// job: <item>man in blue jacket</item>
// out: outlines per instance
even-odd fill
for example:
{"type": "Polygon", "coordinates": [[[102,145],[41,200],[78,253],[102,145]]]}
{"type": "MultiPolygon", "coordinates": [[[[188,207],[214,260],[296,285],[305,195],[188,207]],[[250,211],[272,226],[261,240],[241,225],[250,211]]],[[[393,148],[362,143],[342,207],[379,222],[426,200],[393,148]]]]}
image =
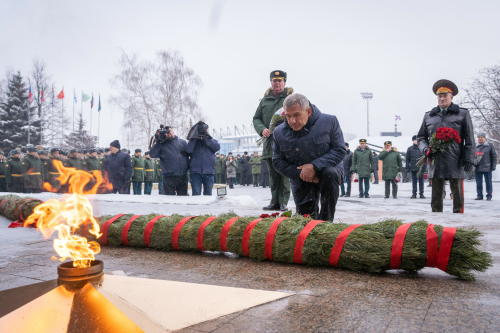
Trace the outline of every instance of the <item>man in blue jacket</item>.
{"type": "Polygon", "coordinates": [[[150,158],[160,158],[160,164],[163,180],[163,194],[170,195],[187,196],[188,183],[187,174],[189,167],[189,161],[188,156],[185,150],[187,145],[186,141],[178,138],[175,134],[172,128],[170,128],[165,140],[157,141],[150,150],[150,158]]]}
{"type": "Polygon", "coordinates": [[[276,171],[290,179],[297,213],[301,215],[306,214],[311,215],[315,220],[334,221],[335,208],[339,195],[339,189],[343,176],[343,160],[346,150],[342,131],[336,116],[322,114],[316,106],[312,105],[304,95],[295,93],[287,97],[284,102],[285,122],[277,127],[274,132],[273,156],[272,160],[276,171]],[[318,210],[321,201],[321,211],[318,210]]]}
{"type": "Polygon", "coordinates": [[[120,144],[118,140],[116,140],[110,143],[110,151],[111,153],[107,156],[105,170],[107,173],[109,179],[113,186],[113,189],[111,193],[125,194],[129,194],[130,190],[127,186],[132,175],[132,165],[130,157],[127,153],[120,151],[120,144]]]}
{"type": "MultiPolygon", "coordinates": [[[[206,126],[205,132],[196,131],[193,136],[189,141],[186,147],[186,153],[190,155],[190,170],[189,168],[192,191],[192,196],[201,195],[201,187],[203,183],[203,195],[211,196],[214,181],[215,167],[215,153],[220,150],[220,144],[208,134],[208,126],[206,126]]],[[[203,126],[198,124],[196,125],[203,126]]]]}

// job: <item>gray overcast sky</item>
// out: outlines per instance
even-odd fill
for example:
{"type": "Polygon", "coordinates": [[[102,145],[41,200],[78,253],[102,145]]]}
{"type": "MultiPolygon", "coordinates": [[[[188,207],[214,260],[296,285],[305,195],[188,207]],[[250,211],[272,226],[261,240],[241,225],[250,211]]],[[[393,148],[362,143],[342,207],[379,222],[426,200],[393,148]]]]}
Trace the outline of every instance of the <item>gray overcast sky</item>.
{"type": "MultiPolygon", "coordinates": [[[[322,111],[337,116],[344,132],[366,135],[366,102],[359,96],[362,91],[372,92],[374,97],[370,104],[371,134],[376,136],[381,131],[393,131],[395,114],[402,116],[397,127],[406,135],[414,135],[419,128],[423,114],[438,104],[430,88],[437,79],[446,78],[455,82],[460,90],[481,68],[497,64],[500,57],[500,1],[291,1],[189,1],[111,1],[1,0],[0,5],[0,72],[9,66],[26,74],[34,56],[46,61],[48,71],[59,85],[65,87],[65,105],[70,107],[73,87],[79,100],[81,92],[101,94],[103,109],[101,116],[101,145],[105,146],[113,139],[120,138],[121,113],[107,101],[112,91],[108,80],[118,71],[117,62],[122,48],[128,53],[137,52],[144,58],[153,58],[156,50],[167,49],[181,51],[187,63],[201,78],[204,84],[199,101],[211,127],[249,125],[262,94],[269,86],[269,71],[281,68],[288,73],[287,85],[304,94],[322,111]],[[220,9],[219,15],[211,15],[213,6],[220,9]]],[[[89,119],[89,101],[84,106],[84,116],[89,119]]],[[[94,113],[93,133],[97,127],[97,113],[94,113]]]]}

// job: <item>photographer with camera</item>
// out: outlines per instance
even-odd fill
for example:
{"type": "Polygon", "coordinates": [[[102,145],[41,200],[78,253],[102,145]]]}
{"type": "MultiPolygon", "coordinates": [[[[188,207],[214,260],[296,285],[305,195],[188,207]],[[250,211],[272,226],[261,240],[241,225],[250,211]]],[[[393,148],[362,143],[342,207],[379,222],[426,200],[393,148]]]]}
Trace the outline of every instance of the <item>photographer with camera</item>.
{"type": "Polygon", "coordinates": [[[208,132],[208,125],[201,121],[192,127],[188,135],[188,139],[189,141],[186,148],[186,152],[191,156],[190,161],[190,177],[193,196],[197,195],[201,195],[201,187],[203,183],[203,195],[212,195],[212,188],[214,183],[215,165],[215,152],[220,151],[220,145],[217,140],[213,139],[208,132]]]}
{"type": "Polygon", "coordinates": [[[187,145],[186,141],[178,138],[174,133],[173,129],[167,126],[160,125],[160,129],[158,129],[154,137],[152,137],[150,143],[153,143],[150,150],[150,158],[160,158],[160,166],[163,179],[163,193],[166,195],[172,195],[187,196],[188,183],[187,176],[189,165],[189,160],[185,150],[187,145]]]}

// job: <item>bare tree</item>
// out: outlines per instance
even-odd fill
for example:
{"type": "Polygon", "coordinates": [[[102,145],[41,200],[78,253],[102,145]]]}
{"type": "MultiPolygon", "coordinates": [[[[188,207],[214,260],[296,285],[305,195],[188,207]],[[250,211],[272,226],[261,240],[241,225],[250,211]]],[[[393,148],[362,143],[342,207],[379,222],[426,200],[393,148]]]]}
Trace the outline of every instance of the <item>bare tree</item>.
{"type": "MultiPolygon", "coordinates": [[[[473,78],[472,82],[464,88],[466,94],[460,102],[461,105],[469,109],[476,128],[483,130],[491,138],[500,141],[500,65],[489,67],[480,70],[475,78],[473,78]]],[[[497,143],[497,148],[500,147],[497,143]]]]}
{"type": "Polygon", "coordinates": [[[129,133],[127,140],[133,139],[128,145],[147,146],[151,137],[160,124],[172,126],[179,137],[185,137],[189,129],[189,125],[192,120],[198,121],[204,119],[197,103],[198,90],[202,87],[201,81],[194,71],[186,66],[180,53],[167,51],[159,51],[153,61],[140,60],[137,54],[127,55],[124,51],[119,62],[121,70],[111,81],[112,85],[118,92],[110,98],[124,113],[125,119],[123,128],[129,133]]]}
{"type": "Polygon", "coordinates": [[[53,119],[51,111],[51,104],[49,96],[50,77],[46,71],[46,65],[44,61],[38,58],[34,58],[32,61],[32,68],[29,76],[32,88],[33,101],[34,101],[37,112],[38,119],[41,119],[41,129],[40,144],[50,143],[50,139],[46,140],[53,137],[52,128],[51,123],[53,119]]]}

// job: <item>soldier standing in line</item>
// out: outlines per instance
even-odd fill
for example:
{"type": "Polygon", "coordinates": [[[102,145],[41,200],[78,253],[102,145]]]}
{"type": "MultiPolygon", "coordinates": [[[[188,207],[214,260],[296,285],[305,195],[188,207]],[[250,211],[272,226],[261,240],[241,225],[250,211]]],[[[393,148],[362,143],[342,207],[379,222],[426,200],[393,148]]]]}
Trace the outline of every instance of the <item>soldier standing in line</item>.
{"type": "MultiPolygon", "coordinates": [[[[103,163],[102,160],[98,159],[97,156],[97,150],[93,148],[88,150],[89,155],[87,159],[83,161],[84,170],[92,174],[92,176],[94,171],[98,171],[101,172],[103,163]]],[[[90,191],[96,183],[95,177],[94,179],[93,177],[85,187],[85,191],[90,191]]]]}
{"type": "Polygon", "coordinates": [[[353,173],[357,173],[359,177],[359,198],[369,198],[369,194],[370,182],[371,175],[374,171],[374,159],[370,149],[367,145],[366,139],[360,139],[359,142],[360,144],[354,152],[352,160],[352,169],[353,173]]]}
{"type": "Polygon", "coordinates": [[[288,210],[287,206],[290,195],[290,183],[288,178],[276,172],[273,165],[272,160],[273,150],[272,152],[273,137],[269,127],[272,119],[275,114],[283,105],[285,98],[293,93],[293,88],[285,88],[287,77],[287,73],[281,70],[277,70],[270,73],[271,88],[268,89],[259,104],[253,118],[253,124],[256,131],[261,137],[268,137],[263,146],[262,158],[267,161],[270,178],[270,184],[272,196],[270,204],[262,209],[267,210],[279,210],[284,211],[288,210]]]}
{"type": "Polygon", "coordinates": [[[151,195],[153,184],[153,182],[155,178],[155,162],[154,160],[150,158],[149,151],[145,151],[144,162],[145,167],[144,186],[144,194],[147,195],[151,195]]]}
{"type": "Polygon", "coordinates": [[[6,192],[7,190],[7,182],[5,176],[6,162],[5,164],[4,152],[2,151],[0,151],[0,192],[6,192]]]}
{"type": "Polygon", "coordinates": [[[159,182],[158,183],[158,187],[159,195],[163,195],[163,180],[162,176],[160,163],[159,159],[154,159],[155,167],[155,181],[159,182]]]}
{"type": "Polygon", "coordinates": [[[8,192],[14,192],[19,193],[23,192],[24,186],[23,177],[22,179],[23,173],[23,167],[22,163],[20,156],[20,150],[15,149],[10,151],[9,156],[10,156],[6,165],[5,166],[5,177],[7,181],[7,186],[8,192]]]}
{"type": "Polygon", "coordinates": [[[81,160],[78,158],[78,154],[79,154],[77,149],[74,148],[69,151],[68,156],[64,164],[65,167],[70,168],[74,168],[78,170],[82,170],[81,160]]]}
{"type": "Polygon", "coordinates": [[[259,182],[261,171],[261,159],[258,155],[258,153],[256,150],[251,158],[250,157],[249,163],[251,166],[253,181],[253,187],[257,187],[259,186],[259,182]]]}
{"type": "Polygon", "coordinates": [[[48,161],[48,167],[47,171],[48,177],[48,182],[54,191],[55,190],[57,193],[60,189],[61,185],[60,180],[56,179],[60,176],[60,174],[54,163],[54,161],[61,161],[60,156],[59,158],[60,152],[58,148],[52,148],[50,151],[50,155],[48,161]]]}
{"type": "Polygon", "coordinates": [[[142,193],[142,184],[144,180],[145,172],[145,164],[144,160],[141,155],[142,155],[142,150],[140,149],[136,149],[135,154],[132,158],[133,176],[132,175],[133,189],[134,195],[141,195],[142,193]]]}
{"type": "MultiPolygon", "coordinates": [[[[47,152],[43,150],[40,150],[36,153],[38,153],[38,156],[42,163],[42,170],[43,168],[42,176],[43,174],[42,179],[43,183],[42,184],[49,181],[49,170],[48,172],[50,162],[47,156],[47,152]]],[[[42,189],[40,189],[44,192],[46,192],[42,185],[42,189]]]]}
{"type": "Polygon", "coordinates": [[[44,175],[42,162],[39,158],[35,147],[28,147],[28,155],[26,159],[22,162],[23,166],[24,192],[27,193],[40,193],[43,185],[43,179],[44,175]]]}
{"type": "Polygon", "coordinates": [[[394,181],[398,173],[403,171],[402,159],[397,149],[392,147],[392,142],[387,140],[384,144],[384,150],[379,155],[379,159],[383,161],[383,172],[382,177],[385,183],[385,199],[389,198],[390,194],[390,187],[392,183],[393,198],[397,199],[398,184],[394,181]]]}
{"type": "Polygon", "coordinates": [[[458,94],[458,88],[452,81],[446,80],[439,80],[433,85],[432,89],[438,100],[438,106],[425,114],[421,127],[417,135],[418,146],[421,152],[430,158],[434,158],[434,163],[428,164],[428,176],[432,181],[432,193],[431,204],[432,212],[443,212],[443,189],[447,179],[449,182],[451,191],[453,195],[453,213],[464,213],[464,196],[463,187],[464,171],[472,172],[475,154],[475,144],[473,127],[470,115],[468,110],[460,107],[452,102],[454,96],[458,94]],[[454,143],[446,149],[444,153],[434,152],[429,145],[429,140],[439,127],[446,127],[451,128],[458,132],[460,137],[460,143],[454,143]]]}

